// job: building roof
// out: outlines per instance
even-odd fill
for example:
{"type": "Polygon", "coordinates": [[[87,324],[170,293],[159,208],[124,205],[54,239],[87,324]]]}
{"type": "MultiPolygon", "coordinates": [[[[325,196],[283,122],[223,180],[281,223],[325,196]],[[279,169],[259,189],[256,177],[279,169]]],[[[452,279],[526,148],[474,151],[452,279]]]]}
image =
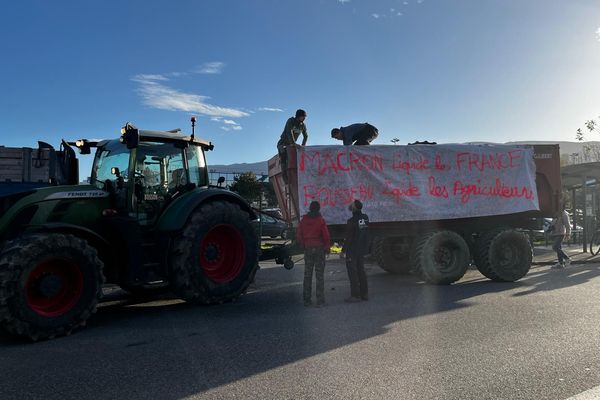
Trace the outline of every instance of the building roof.
{"type": "Polygon", "coordinates": [[[588,185],[600,182],[600,162],[590,162],[592,163],[575,164],[561,167],[561,172],[562,184],[565,189],[572,189],[581,188],[585,179],[588,185]]]}

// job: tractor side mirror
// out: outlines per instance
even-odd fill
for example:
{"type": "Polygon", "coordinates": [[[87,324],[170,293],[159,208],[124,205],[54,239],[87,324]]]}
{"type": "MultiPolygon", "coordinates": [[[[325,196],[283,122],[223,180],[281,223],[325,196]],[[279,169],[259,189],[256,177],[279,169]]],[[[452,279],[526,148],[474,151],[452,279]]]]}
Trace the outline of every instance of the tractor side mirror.
{"type": "Polygon", "coordinates": [[[120,171],[118,167],[112,167],[111,170],[111,174],[116,175],[114,176],[120,177],[120,171]]]}
{"type": "Polygon", "coordinates": [[[139,135],[139,130],[132,125],[128,123],[121,129],[121,133],[120,142],[126,145],[128,149],[133,149],[138,147],[140,138],[139,135]]]}
{"type": "Polygon", "coordinates": [[[223,186],[222,185],[225,181],[225,177],[221,176],[220,176],[217,181],[217,186],[219,187],[223,186]]]}

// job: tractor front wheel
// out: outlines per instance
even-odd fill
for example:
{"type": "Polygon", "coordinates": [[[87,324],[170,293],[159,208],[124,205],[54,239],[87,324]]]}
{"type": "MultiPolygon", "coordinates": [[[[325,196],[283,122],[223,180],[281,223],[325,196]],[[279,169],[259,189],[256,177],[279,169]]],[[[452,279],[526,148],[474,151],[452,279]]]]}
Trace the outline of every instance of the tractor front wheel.
{"type": "Polygon", "coordinates": [[[103,264],[98,257],[96,250],[84,240],[68,234],[49,233],[24,236],[7,244],[0,255],[0,323],[10,333],[36,340],[70,334],[73,329],[84,325],[91,314],[95,312],[98,301],[102,294],[103,277],[102,272],[103,264]]]}

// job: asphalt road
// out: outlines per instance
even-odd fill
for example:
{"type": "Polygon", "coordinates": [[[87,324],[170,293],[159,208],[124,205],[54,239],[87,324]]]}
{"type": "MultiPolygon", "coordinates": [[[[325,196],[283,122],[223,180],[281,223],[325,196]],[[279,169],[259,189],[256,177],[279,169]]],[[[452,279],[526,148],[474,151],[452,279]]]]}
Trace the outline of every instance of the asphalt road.
{"type": "Polygon", "coordinates": [[[6,336],[0,336],[0,399],[222,399],[304,399],[564,399],[600,385],[600,265],[575,265],[564,271],[552,271],[546,266],[534,267],[526,278],[516,283],[500,284],[484,279],[477,271],[469,271],[462,281],[450,286],[428,286],[409,277],[395,277],[369,265],[371,301],[352,304],[342,302],[349,290],[343,265],[336,261],[329,263],[326,274],[327,306],[321,309],[303,307],[301,297],[302,264],[290,272],[265,262],[248,294],[235,303],[196,308],[169,297],[142,303],[130,302],[119,292],[111,293],[86,328],[64,338],[32,344],[6,336]]]}

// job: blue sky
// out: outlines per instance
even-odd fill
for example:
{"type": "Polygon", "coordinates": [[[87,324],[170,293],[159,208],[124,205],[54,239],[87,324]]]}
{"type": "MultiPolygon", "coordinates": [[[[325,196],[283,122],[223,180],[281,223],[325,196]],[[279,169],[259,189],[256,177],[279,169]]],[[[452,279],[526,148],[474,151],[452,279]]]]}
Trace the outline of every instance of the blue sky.
{"type": "Polygon", "coordinates": [[[535,140],[574,140],[574,132],[588,119],[600,116],[600,0],[341,0],[53,1],[23,1],[4,2],[0,14],[0,144],[11,146],[35,146],[38,139],[57,145],[61,138],[114,138],[127,120],[141,128],[166,130],[178,127],[189,133],[189,116],[198,116],[197,134],[217,145],[208,156],[210,164],[264,161],[276,153],[275,145],[287,118],[300,106],[308,111],[309,144],[340,144],[330,138],[331,127],[368,121],[380,129],[379,145],[397,136],[402,144],[422,139],[443,142],[535,140]]]}

